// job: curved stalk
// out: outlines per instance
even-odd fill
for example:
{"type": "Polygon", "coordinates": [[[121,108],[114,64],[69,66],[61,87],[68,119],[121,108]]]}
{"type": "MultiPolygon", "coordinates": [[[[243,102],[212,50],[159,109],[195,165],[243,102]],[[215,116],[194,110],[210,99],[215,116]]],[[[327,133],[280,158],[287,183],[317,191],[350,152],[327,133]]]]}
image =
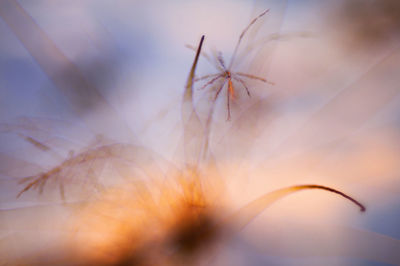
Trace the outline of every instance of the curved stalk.
{"type": "Polygon", "coordinates": [[[366,209],[364,205],[350,196],[338,190],[328,187],[319,185],[311,184],[307,184],[305,185],[298,185],[284,188],[276,190],[272,192],[267,193],[245,205],[230,217],[229,216],[229,220],[235,221],[236,225],[239,229],[242,229],[256,217],[268,207],[274,203],[278,200],[288,195],[301,190],[318,189],[323,190],[337,194],[349,200],[355,204],[359,207],[361,212],[364,212],[366,209]]]}

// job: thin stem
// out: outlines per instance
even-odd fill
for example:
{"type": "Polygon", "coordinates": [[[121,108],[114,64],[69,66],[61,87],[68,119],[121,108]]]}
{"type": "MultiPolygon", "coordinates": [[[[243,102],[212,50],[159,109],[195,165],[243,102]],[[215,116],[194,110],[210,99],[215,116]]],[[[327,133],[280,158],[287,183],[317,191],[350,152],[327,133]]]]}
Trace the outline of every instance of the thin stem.
{"type": "Polygon", "coordinates": [[[227,81],[227,79],[225,80],[224,81],[222,85],[218,90],[214,98],[214,101],[216,101],[218,96],[223,88],[227,81]]]}
{"type": "Polygon", "coordinates": [[[203,42],[205,37],[206,36],[202,35],[198,48],[196,50],[196,55],[191,68],[188,78],[185,88],[184,99],[184,101],[189,100],[192,102],[193,89],[193,85],[195,74],[195,69],[196,69],[203,42]]]}
{"type": "Polygon", "coordinates": [[[214,59],[215,61],[216,67],[217,67],[219,71],[224,72],[226,72],[226,68],[224,64],[224,62],[222,58],[221,52],[218,52],[214,49],[211,50],[214,59]]]}
{"type": "Polygon", "coordinates": [[[204,89],[208,86],[212,84],[217,80],[222,77],[224,76],[221,74],[218,75],[218,76],[212,79],[201,87],[202,88],[198,88],[201,90],[204,89]]]}
{"type": "Polygon", "coordinates": [[[231,78],[228,79],[228,83],[227,100],[227,104],[228,114],[227,121],[230,121],[231,117],[230,106],[230,97],[234,98],[234,90],[231,78]]]}
{"type": "Polygon", "coordinates": [[[224,81],[217,91],[214,98],[212,102],[212,105],[208,114],[207,120],[206,121],[204,137],[203,156],[204,160],[206,158],[208,151],[209,143],[210,127],[211,129],[212,118],[214,111],[215,106],[218,96],[222,90],[225,85],[227,81],[227,79],[224,80],[224,81]]]}
{"type": "Polygon", "coordinates": [[[217,59],[220,64],[222,67],[225,72],[227,70],[225,64],[223,57],[221,52],[218,52],[217,59]]]}
{"type": "MultiPolygon", "coordinates": [[[[219,66],[216,62],[211,59],[211,58],[206,52],[202,51],[201,51],[200,55],[204,57],[208,62],[218,70],[221,70],[219,66]]],[[[185,47],[192,50],[197,52],[198,48],[195,47],[191,45],[186,44],[185,47]]]]}
{"type": "Polygon", "coordinates": [[[237,72],[234,74],[241,76],[257,80],[259,80],[272,85],[276,85],[274,83],[269,81],[264,78],[249,74],[238,72],[237,72]]]}
{"type": "MultiPolygon", "coordinates": [[[[228,89],[227,94],[227,111],[228,109],[227,121],[230,121],[231,117],[230,112],[230,89],[228,89]]],[[[228,88],[230,88],[231,84],[231,80],[229,78],[228,84],[228,88]]]]}
{"type": "Polygon", "coordinates": [[[233,80],[234,79],[242,84],[242,85],[245,89],[249,97],[251,97],[251,96],[250,92],[248,88],[243,80],[237,77],[233,76],[233,80]]]}
{"type": "Polygon", "coordinates": [[[267,9],[264,11],[250,22],[245,29],[244,29],[239,37],[238,41],[236,45],[235,49],[230,62],[228,69],[232,69],[231,68],[234,62],[239,46],[245,34],[249,29],[258,19],[266,14],[269,10],[270,9],[267,9]]]}
{"type": "Polygon", "coordinates": [[[349,200],[355,204],[359,207],[361,212],[363,212],[366,210],[365,206],[350,196],[342,192],[332,188],[324,186],[311,184],[305,185],[300,185],[283,188],[272,192],[267,193],[260,197],[247,204],[236,212],[233,216],[228,217],[229,220],[235,221],[239,229],[243,228],[268,207],[275,202],[280,199],[288,195],[301,190],[315,189],[319,189],[331,192],[339,195],[349,200]]]}
{"type": "Polygon", "coordinates": [[[222,75],[219,73],[215,73],[217,74],[212,74],[203,76],[196,78],[194,78],[194,82],[195,82],[209,78],[219,76],[217,75],[222,75]]]}

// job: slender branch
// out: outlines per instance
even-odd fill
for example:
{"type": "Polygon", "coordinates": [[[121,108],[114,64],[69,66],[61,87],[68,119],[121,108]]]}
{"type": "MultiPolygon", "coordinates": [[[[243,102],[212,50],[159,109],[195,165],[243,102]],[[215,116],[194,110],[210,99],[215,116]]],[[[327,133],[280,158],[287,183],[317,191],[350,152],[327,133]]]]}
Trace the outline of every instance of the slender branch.
{"type": "MultiPolygon", "coordinates": [[[[202,51],[201,51],[200,55],[204,57],[208,62],[218,70],[221,71],[221,69],[219,65],[218,66],[217,62],[213,61],[209,55],[206,52],[202,51]]],[[[185,47],[192,50],[197,52],[197,49],[199,48],[194,47],[191,45],[186,44],[185,47]]]]}
{"type": "Polygon", "coordinates": [[[208,86],[212,84],[217,80],[223,77],[223,76],[224,75],[220,74],[219,75],[211,80],[205,84],[200,88],[199,88],[200,90],[204,89],[208,86]]]}
{"type": "Polygon", "coordinates": [[[276,85],[274,83],[269,81],[264,78],[249,74],[238,72],[237,72],[234,74],[241,76],[253,79],[259,80],[272,85],[276,85]]]}
{"type": "Polygon", "coordinates": [[[184,99],[188,100],[189,97],[191,101],[192,99],[193,89],[193,84],[195,75],[195,71],[201,50],[205,35],[204,37],[204,34],[201,38],[198,49],[197,50],[196,55],[189,74],[188,79],[186,84],[185,89],[184,99]]]}
{"type": "Polygon", "coordinates": [[[248,88],[243,80],[237,77],[233,76],[233,79],[241,83],[242,85],[245,89],[249,97],[251,97],[251,96],[250,92],[248,88]]]}
{"type": "Polygon", "coordinates": [[[209,138],[212,121],[212,119],[214,112],[216,101],[220,93],[225,85],[227,81],[227,79],[225,79],[222,84],[217,91],[213,100],[212,103],[210,110],[208,114],[205,126],[204,136],[203,155],[203,159],[205,159],[207,155],[208,151],[209,143],[209,138]]]}
{"type": "Polygon", "coordinates": [[[209,78],[219,76],[217,75],[222,75],[219,73],[215,73],[217,74],[212,74],[203,76],[196,78],[194,78],[194,82],[195,82],[209,78]]]}
{"type": "Polygon", "coordinates": [[[236,45],[235,49],[230,62],[228,69],[232,69],[231,68],[234,62],[239,46],[245,34],[249,29],[258,19],[266,14],[269,10],[270,9],[267,9],[264,11],[250,22],[245,29],[244,29],[239,37],[238,41],[236,45]]]}
{"type": "Polygon", "coordinates": [[[310,184],[305,185],[300,185],[283,188],[272,192],[267,193],[260,197],[247,204],[227,219],[237,222],[236,223],[239,229],[243,228],[268,207],[274,203],[278,200],[288,195],[301,190],[318,189],[328,191],[339,195],[349,200],[355,204],[359,207],[361,212],[364,212],[366,209],[364,205],[350,196],[338,190],[329,187],[318,185],[310,184]]]}

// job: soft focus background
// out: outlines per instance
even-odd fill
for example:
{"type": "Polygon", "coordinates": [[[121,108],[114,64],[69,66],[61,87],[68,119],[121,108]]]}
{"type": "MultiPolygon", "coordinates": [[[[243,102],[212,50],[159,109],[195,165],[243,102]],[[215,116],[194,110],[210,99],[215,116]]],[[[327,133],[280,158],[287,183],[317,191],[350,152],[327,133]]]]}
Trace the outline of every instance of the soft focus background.
{"type": "MultiPolygon", "coordinates": [[[[228,62],[240,34],[252,18],[268,8],[269,12],[254,25],[244,38],[233,70],[267,78],[276,85],[249,80],[247,84],[253,97],[248,98],[241,86],[236,84],[237,97],[231,105],[232,121],[227,121],[225,90],[218,100],[210,137],[210,149],[224,178],[230,206],[233,210],[265,193],[284,186],[313,183],[334,187],[354,197],[367,206],[367,212],[361,213],[350,203],[330,194],[320,191],[301,192],[284,199],[265,211],[230,242],[216,261],[222,265],[381,265],[400,264],[400,5],[397,0],[363,1],[359,0],[335,1],[238,1],[99,1],[1,0],[0,5],[0,236],[1,256],[15,256],[36,248],[46,248],[51,239],[63,234],[62,223],[70,215],[63,212],[65,201],[72,202],[66,190],[64,201],[49,189],[39,196],[36,191],[28,191],[17,199],[16,195],[24,187],[16,181],[55,166],[74,152],[102,142],[113,141],[145,146],[167,161],[179,166],[183,161],[180,146],[182,141],[181,102],[183,90],[195,53],[184,45],[197,46],[202,34],[206,36],[203,49],[208,53],[219,50],[228,62]],[[50,152],[35,145],[29,137],[51,148],[50,152]]],[[[206,90],[195,90],[194,98],[200,117],[205,118],[211,94],[206,90]]],[[[197,70],[198,76],[214,73],[215,69],[201,56],[197,70]]],[[[107,170],[101,170],[101,175],[108,175],[107,170]]]]}

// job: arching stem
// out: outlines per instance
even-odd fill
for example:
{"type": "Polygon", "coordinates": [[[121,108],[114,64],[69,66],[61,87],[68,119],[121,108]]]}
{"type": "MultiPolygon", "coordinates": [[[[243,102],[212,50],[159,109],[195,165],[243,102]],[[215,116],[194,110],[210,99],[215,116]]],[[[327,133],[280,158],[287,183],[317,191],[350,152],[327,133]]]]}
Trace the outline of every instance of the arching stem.
{"type": "Polygon", "coordinates": [[[342,192],[332,188],[324,186],[311,184],[307,184],[305,185],[298,185],[284,188],[273,191],[266,194],[256,199],[249,203],[244,206],[231,216],[228,219],[235,222],[235,224],[239,230],[243,228],[268,207],[274,203],[278,200],[288,195],[301,190],[318,189],[328,191],[339,195],[349,200],[355,204],[359,207],[361,212],[364,212],[366,209],[363,204],[356,200],[350,196],[342,192]]]}

